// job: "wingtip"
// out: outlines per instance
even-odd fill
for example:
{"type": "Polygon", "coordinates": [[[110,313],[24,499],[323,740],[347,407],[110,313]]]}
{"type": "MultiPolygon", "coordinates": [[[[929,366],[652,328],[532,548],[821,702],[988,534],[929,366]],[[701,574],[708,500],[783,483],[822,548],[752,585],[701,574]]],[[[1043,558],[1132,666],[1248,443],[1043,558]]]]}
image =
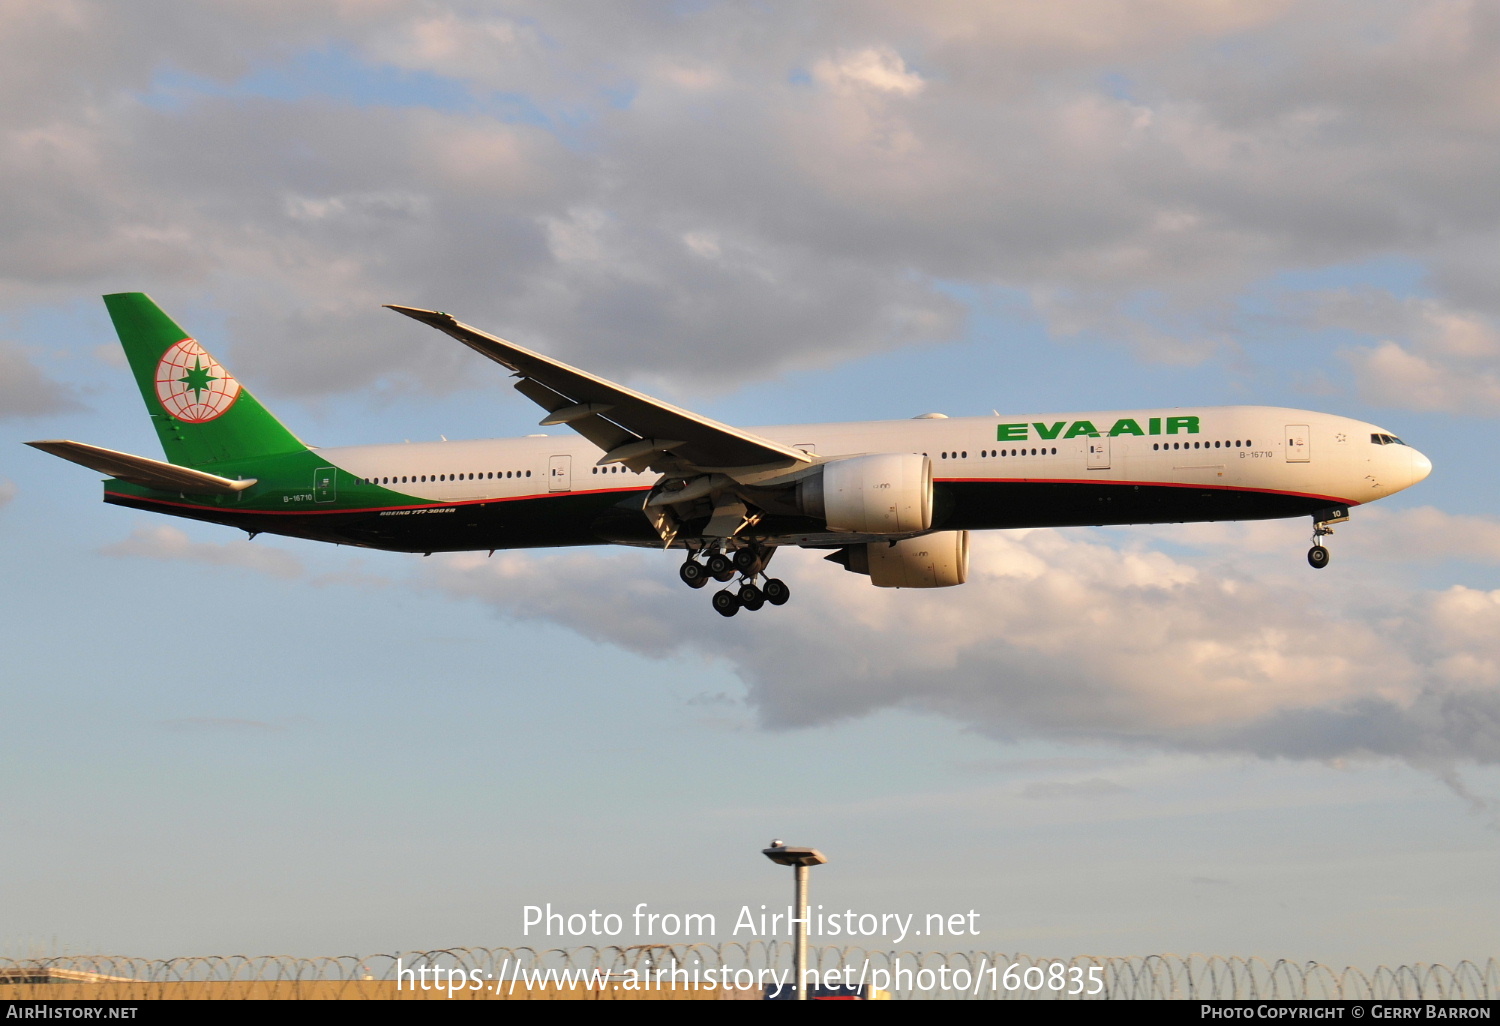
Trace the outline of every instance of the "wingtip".
{"type": "Polygon", "coordinates": [[[446,312],[393,304],[383,304],[385,308],[389,309],[433,326],[457,323],[456,318],[446,312]]]}

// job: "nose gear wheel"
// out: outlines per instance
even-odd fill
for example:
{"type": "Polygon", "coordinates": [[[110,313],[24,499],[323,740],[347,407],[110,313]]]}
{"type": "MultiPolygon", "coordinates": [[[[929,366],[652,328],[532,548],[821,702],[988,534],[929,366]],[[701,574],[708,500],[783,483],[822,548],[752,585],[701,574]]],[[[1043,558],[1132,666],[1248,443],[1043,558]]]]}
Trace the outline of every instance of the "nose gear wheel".
{"type": "Polygon", "coordinates": [[[1322,543],[1322,539],[1334,533],[1334,524],[1347,522],[1350,518],[1348,507],[1336,507],[1313,514],[1314,519],[1312,545],[1307,554],[1308,564],[1316,569],[1324,569],[1329,563],[1332,557],[1329,551],[1322,543]]]}

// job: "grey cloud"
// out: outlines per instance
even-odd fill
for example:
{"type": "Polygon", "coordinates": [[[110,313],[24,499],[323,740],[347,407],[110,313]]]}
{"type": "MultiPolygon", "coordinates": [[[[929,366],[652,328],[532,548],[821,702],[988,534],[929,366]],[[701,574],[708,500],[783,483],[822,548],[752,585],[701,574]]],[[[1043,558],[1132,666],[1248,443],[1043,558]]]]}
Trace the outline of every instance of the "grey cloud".
{"type": "Polygon", "coordinates": [[[1285,268],[1400,254],[1429,262],[1467,305],[1494,312],[1494,293],[1460,282],[1467,255],[1495,249],[1494,63],[1484,59],[1497,17],[1487,5],[1260,3],[1229,10],[1166,0],[1131,10],[1102,1],[1063,15],[1043,4],[984,11],[966,4],[597,9],[518,3],[503,7],[149,2],[134,20],[109,5],[78,0],[70,5],[14,4],[3,50],[57,91],[33,106],[28,74],[12,75],[0,145],[0,294],[32,303],[99,287],[211,291],[244,346],[238,372],[302,394],[367,387],[377,379],[447,390],[468,377],[456,353],[378,313],[379,301],[427,304],[600,370],[726,383],[955,334],[962,312],[934,283],[943,280],[1029,289],[1057,331],[1117,334],[1150,359],[1190,362],[1225,346],[1224,313],[1244,284],[1285,268]],[[330,46],[458,81],[473,91],[476,113],[199,96],[149,108],[138,98],[160,68],[176,68],[227,83],[255,65],[330,46]],[[489,116],[504,92],[523,93],[557,133],[489,116]],[[1159,297],[1155,313],[1135,313],[1145,292],[1159,297]]]}
{"type": "Polygon", "coordinates": [[[781,729],[838,721],[892,706],[940,712],[991,737],[1102,742],[1129,747],[1325,760],[1345,756],[1390,757],[1418,763],[1500,762],[1500,594],[1460,588],[1352,607],[1336,590],[1295,589],[1248,571],[1202,571],[1151,551],[1113,550],[1070,531],[977,539],[971,583],[947,593],[881,592],[796,552],[776,569],[793,587],[794,601],[818,608],[816,619],[773,614],[712,621],[701,596],[681,588],[661,561],[637,554],[452,558],[418,579],[450,596],[484,602],[506,617],[555,621],[593,639],[659,658],[691,650],[731,661],[763,726],[781,729]]]}
{"type": "Polygon", "coordinates": [[[0,419],[34,417],[82,409],[81,405],[67,393],[61,385],[47,377],[30,359],[20,347],[11,342],[0,340],[0,419]]]}

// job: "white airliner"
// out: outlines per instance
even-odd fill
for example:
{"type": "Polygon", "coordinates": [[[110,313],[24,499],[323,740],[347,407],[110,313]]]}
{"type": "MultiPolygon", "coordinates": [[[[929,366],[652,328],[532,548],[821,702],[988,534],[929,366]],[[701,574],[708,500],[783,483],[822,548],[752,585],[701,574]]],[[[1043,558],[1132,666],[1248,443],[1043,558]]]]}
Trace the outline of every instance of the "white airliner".
{"type": "Polygon", "coordinates": [[[1330,556],[1322,541],[1353,507],[1403,490],[1429,476],[1430,461],[1380,426],[1324,413],[1256,406],[1124,410],[950,418],[934,413],[908,420],[741,429],[710,420],[497,338],[433,310],[390,307],[451,336],[514,373],[516,389],[544,409],[543,426],[568,426],[573,435],[317,449],[302,444],[144,294],[124,293],[104,298],[166,452],[166,462],[64,440],[28,443],[111,476],[104,486],[106,502],[263,532],[389,550],[421,553],[611,543],[685,549],[679,576],[691,587],[739,581],[713,595],[713,607],[724,616],[788,601],[788,586],[764,572],[778,546],[830,549],[829,559],[883,587],[928,588],[965,583],[969,532],[975,530],[1310,517],[1313,523],[1312,567],[1326,567],[1330,556]]]}

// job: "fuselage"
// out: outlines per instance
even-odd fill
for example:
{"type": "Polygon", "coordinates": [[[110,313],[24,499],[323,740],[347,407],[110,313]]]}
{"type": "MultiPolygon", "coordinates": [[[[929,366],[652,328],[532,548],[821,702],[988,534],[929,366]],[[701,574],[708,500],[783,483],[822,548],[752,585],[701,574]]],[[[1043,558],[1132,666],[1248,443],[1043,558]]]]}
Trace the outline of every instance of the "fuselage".
{"type": "MultiPolygon", "coordinates": [[[[1430,472],[1428,459],[1377,425],[1333,415],[1273,407],[1240,406],[880,421],[753,428],[755,434],[828,459],[878,452],[922,452],[931,458],[934,481],[933,531],[1281,518],[1306,515],[1372,501],[1411,486],[1430,472]]],[[[216,474],[257,478],[257,484],[236,495],[208,498],[169,494],[112,480],[105,488],[108,502],[266,532],[399,551],[446,551],[619,543],[661,545],[641,508],[659,474],[596,464],[600,449],[572,433],[504,439],[327,448],[216,466],[216,474]]],[[[836,545],[846,538],[805,517],[767,517],[755,530],[767,544],[836,545]]]]}

